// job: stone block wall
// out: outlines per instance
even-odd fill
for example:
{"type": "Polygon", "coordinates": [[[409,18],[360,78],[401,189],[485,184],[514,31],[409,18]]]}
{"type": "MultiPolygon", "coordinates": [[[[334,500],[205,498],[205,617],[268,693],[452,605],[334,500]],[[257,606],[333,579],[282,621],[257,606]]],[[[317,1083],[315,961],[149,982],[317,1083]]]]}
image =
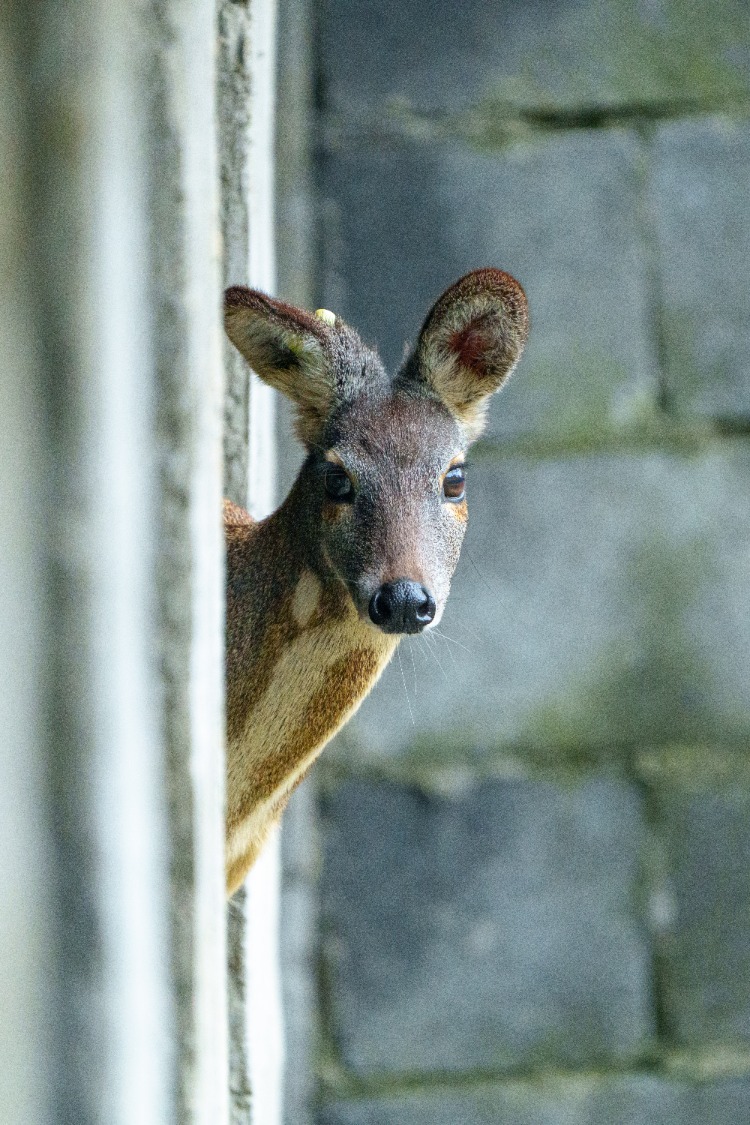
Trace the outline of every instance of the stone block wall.
{"type": "Polygon", "coordinates": [[[750,20],[738,2],[563,0],[559,3],[326,0],[317,10],[319,263],[315,300],[350,320],[396,366],[432,301],[456,277],[483,264],[505,267],[525,284],[532,312],[531,343],[514,379],[493,404],[489,429],[469,458],[470,528],[449,606],[436,636],[405,642],[381,683],[318,766],[319,872],[307,869],[320,911],[317,945],[317,1093],[303,1119],[326,1125],[689,1123],[750,1122],[750,906],[748,806],[750,802],[750,290],[750,20]]]}

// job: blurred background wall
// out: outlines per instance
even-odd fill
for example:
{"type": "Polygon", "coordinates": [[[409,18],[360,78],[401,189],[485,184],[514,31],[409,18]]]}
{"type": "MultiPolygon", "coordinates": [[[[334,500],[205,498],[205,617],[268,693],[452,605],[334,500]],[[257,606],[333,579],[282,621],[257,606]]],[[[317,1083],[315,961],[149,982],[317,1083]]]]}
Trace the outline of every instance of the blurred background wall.
{"type": "Polygon", "coordinates": [[[488,432],[470,456],[470,529],[439,635],[405,642],[383,680],[296,796],[285,826],[284,942],[288,1032],[287,1123],[322,1125],[693,1125],[750,1123],[750,341],[750,14],[743,0],[576,0],[449,3],[445,0],[283,0],[280,10],[280,292],[290,299],[335,309],[396,365],[434,298],[461,273],[485,264],[509,269],[526,287],[532,314],[531,344],[511,384],[494,402],[488,432]]]}

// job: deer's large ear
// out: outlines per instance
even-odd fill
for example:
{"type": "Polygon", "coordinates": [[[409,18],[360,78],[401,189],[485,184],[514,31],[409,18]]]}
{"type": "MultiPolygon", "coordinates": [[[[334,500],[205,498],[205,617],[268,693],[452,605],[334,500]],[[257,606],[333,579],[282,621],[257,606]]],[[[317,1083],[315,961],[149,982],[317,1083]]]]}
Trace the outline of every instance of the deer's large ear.
{"type": "Polygon", "coordinates": [[[237,286],[225,292],[225,327],[228,336],[261,379],[289,397],[297,407],[297,428],[300,439],[308,444],[316,440],[331,410],[335,391],[335,383],[331,373],[329,337],[334,329],[327,321],[254,290],[237,286]]]}
{"type": "Polygon", "coordinates": [[[426,383],[459,421],[469,442],[478,437],[484,427],[489,398],[508,378],[521,356],[528,334],[528,307],[523,289],[513,277],[498,269],[481,269],[468,274],[451,286],[438,300],[426,318],[414,354],[407,363],[403,376],[426,383]]]}

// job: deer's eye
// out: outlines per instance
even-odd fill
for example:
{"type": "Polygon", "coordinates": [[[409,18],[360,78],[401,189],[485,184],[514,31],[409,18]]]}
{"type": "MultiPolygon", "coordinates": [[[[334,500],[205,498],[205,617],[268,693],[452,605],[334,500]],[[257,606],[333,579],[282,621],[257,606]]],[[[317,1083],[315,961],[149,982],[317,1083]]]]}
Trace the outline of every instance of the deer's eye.
{"type": "Polygon", "coordinates": [[[448,470],[443,481],[443,491],[445,498],[453,502],[459,502],[463,500],[465,496],[465,465],[458,465],[448,470]]]}
{"type": "Polygon", "coordinates": [[[324,481],[325,493],[331,499],[339,503],[352,502],[354,498],[354,487],[350,478],[343,468],[336,466],[331,466],[326,469],[324,481]]]}

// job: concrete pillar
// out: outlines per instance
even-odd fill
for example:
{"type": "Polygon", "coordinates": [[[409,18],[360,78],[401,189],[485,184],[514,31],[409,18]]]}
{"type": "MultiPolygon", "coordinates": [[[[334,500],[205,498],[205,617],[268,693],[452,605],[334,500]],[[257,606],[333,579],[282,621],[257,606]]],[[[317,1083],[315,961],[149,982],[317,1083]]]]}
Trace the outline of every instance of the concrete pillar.
{"type": "Polygon", "coordinates": [[[159,600],[160,652],[170,810],[170,863],[173,991],[179,1059],[177,1106],[179,1121],[222,1122],[228,1113],[223,840],[224,836],[223,689],[223,547],[220,518],[222,483],[221,444],[223,377],[220,317],[220,242],[216,113],[215,9],[204,0],[160,2],[153,5],[149,55],[148,182],[151,229],[151,303],[157,395],[155,405],[160,499],[157,574],[159,600]]]}
{"type": "MultiPolygon", "coordinates": [[[[219,105],[225,284],[248,284],[272,293],[275,289],[273,139],[275,68],[275,0],[254,0],[247,8],[224,0],[219,9],[220,59],[219,105]]],[[[234,897],[228,911],[230,1015],[230,1079],[231,1119],[234,1125],[280,1125],[283,1054],[280,989],[278,917],[279,909],[279,844],[277,835],[268,844],[245,885],[234,897]]],[[[275,503],[274,393],[251,374],[235,349],[225,346],[228,387],[225,416],[225,476],[227,495],[259,518],[269,514],[275,503]]]]}
{"type": "Polygon", "coordinates": [[[50,1076],[45,1065],[51,1042],[42,1017],[49,999],[48,969],[51,944],[50,881],[45,857],[50,855],[51,825],[45,794],[45,704],[51,689],[43,655],[48,619],[44,561],[40,543],[47,512],[40,509],[47,463],[41,429],[42,401],[30,279],[24,268],[24,191],[28,162],[24,131],[28,123],[27,104],[16,53],[19,45],[18,11],[12,11],[13,19],[0,21],[0,162],[5,172],[3,205],[0,209],[0,271],[3,299],[0,303],[0,538],[0,754],[0,954],[5,971],[0,976],[0,1119],[23,1125],[44,1125],[51,1120],[50,1076]]]}
{"type": "Polygon", "coordinates": [[[222,1124],[228,1118],[223,883],[222,555],[219,518],[221,368],[213,5],[201,1],[132,5],[119,0],[7,5],[0,31],[0,141],[11,190],[1,218],[4,297],[0,325],[1,420],[0,689],[0,842],[2,849],[0,948],[3,954],[0,1116],[19,1125],[29,1122],[222,1124]]]}

